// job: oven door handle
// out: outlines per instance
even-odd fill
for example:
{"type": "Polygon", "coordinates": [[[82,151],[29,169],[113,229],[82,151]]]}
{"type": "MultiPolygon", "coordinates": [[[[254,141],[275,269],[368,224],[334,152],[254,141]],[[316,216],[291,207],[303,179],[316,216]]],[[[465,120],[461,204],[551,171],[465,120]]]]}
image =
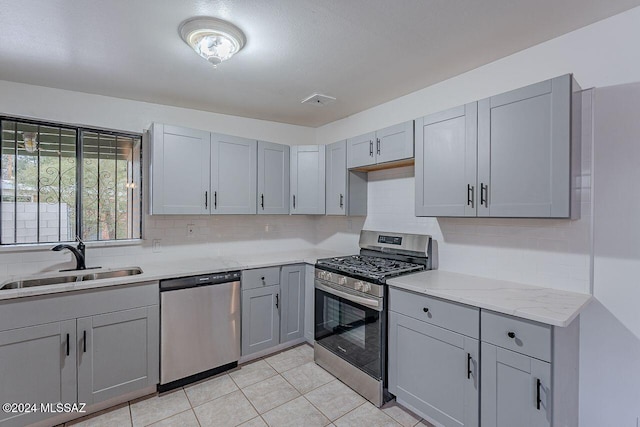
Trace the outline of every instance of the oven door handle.
{"type": "Polygon", "coordinates": [[[316,281],[315,284],[315,288],[324,291],[328,293],[365,306],[372,308],[377,311],[382,311],[382,307],[380,301],[377,299],[372,299],[359,296],[355,295],[339,290],[316,281]]]}

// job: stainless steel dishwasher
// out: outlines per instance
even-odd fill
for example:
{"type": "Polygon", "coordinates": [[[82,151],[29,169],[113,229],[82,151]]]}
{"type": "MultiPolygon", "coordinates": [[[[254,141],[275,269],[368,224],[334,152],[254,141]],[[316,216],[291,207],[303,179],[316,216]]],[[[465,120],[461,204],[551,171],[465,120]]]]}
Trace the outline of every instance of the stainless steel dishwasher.
{"type": "Polygon", "coordinates": [[[166,391],[208,377],[237,366],[241,351],[240,272],[236,271],[165,280],[160,282],[161,342],[160,377],[159,392],[166,391]]]}

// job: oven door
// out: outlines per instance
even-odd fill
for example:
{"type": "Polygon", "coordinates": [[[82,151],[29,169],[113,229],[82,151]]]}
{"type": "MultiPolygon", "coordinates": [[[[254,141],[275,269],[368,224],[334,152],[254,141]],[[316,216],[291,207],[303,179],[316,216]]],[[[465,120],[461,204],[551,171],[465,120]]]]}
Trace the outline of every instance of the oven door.
{"type": "Polygon", "coordinates": [[[315,279],[315,342],[375,378],[383,380],[383,359],[385,332],[385,315],[382,298],[360,296],[338,288],[334,285],[315,279]]]}

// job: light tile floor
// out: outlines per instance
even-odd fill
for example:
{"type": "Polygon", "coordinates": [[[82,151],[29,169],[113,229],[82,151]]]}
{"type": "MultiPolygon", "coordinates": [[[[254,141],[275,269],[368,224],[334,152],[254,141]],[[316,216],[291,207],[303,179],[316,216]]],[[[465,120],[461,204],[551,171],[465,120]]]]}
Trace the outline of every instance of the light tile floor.
{"type": "Polygon", "coordinates": [[[395,402],[389,402],[380,410],[317,365],[313,362],[313,347],[304,344],[249,363],[210,379],[164,394],[141,398],[65,424],[76,427],[137,427],[154,426],[198,427],[231,426],[256,427],[294,426],[315,427],[333,426],[342,427],[397,427],[432,426],[395,402]]]}

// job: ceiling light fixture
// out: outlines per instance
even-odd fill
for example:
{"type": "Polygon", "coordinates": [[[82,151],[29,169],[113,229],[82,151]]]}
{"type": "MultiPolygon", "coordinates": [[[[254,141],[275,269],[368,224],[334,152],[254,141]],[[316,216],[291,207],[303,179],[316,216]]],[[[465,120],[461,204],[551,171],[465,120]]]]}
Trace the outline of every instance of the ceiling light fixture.
{"type": "Polygon", "coordinates": [[[184,41],[195,50],[195,52],[215,66],[228,59],[241,50],[244,46],[246,39],[242,31],[237,27],[230,23],[216,18],[208,17],[197,17],[185,21],[180,25],[179,30],[181,36],[184,41]]]}
{"type": "Polygon", "coordinates": [[[37,133],[35,132],[23,132],[22,135],[24,147],[27,152],[31,153],[35,152],[38,148],[37,137],[37,133]]]}

